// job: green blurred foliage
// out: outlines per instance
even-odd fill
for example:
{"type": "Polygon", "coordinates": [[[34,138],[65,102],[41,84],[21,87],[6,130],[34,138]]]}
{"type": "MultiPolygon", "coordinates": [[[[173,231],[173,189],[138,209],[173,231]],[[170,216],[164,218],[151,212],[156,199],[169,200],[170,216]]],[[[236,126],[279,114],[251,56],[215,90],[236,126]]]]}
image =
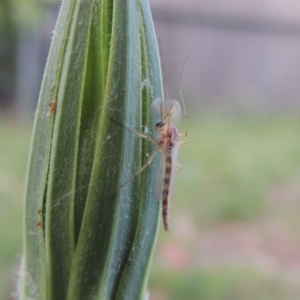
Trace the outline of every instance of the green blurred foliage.
{"type": "Polygon", "coordinates": [[[25,172],[29,152],[30,134],[30,126],[22,126],[12,116],[6,117],[0,114],[0,134],[1,138],[0,157],[0,224],[1,222],[0,231],[1,244],[0,251],[0,299],[7,299],[12,289],[12,285],[16,282],[18,266],[22,251],[21,247],[22,243],[22,218],[24,192],[25,172]]]}
{"type": "MultiPolygon", "coordinates": [[[[264,300],[299,299],[300,291],[294,272],[300,255],[300,241],[297,231],[300,221],[300,144],[299,133],[300,121],[296,114],[267,116],[263,117],[235,117],[215,114],[190,118],[187,145],[180,148],[179,160],[184,169],[177,174],[176,185],[170,211],[171,219],[171,231],[167,234],[161,229],[157,250],[153,262],[149,285],[151,300],[184,299],[189,300],[220,300],[259,299],[264,300]],[[257,249],[258,253],[264,250],[264,255],[258,257],[258,261],[249,261],[241,254],[229,261],[225,251],[237,251],[239,246],[228,234],[228,226],[232,226],[232,230],[237,232],[246,245],[244,251],[248,251],[259,235],[258,245],[262,244],[262,249],[257,249]],[[208,246],[209,239],[217,238],[209,252],[212,257],[211,263],[206,263],[199,249],[208,246]],[[184,252],[188,263],[182,262],[180,256],[171,257],[175,251],[184,252]],[[280,247],[283,247],[283,253],[277,253],[280,247]],[[275,228],[269,236],[269,228],[275,228]],[[289,242],[295,248],[290,250],[289,242]],[[165,252],[166,244],[169,250],[165,252]]],[[[4,299],[12,285],[12,277],[18,277],[10,272],[16,269],[21,253],[21,236],[24,177],[30,137],[29,126],[21,126],[9,119],[0,122],[0,135],[2,139],[0,150],[0,197],[0,236],[1,240],[0,255],[0,300],[4,299]]]]}
{"type": "MultiPolygon", "coordinates": [[[[166,291],[162,299],[179,300],[232,300],[265,300],[269,299],[276,300],[292,300],[299,298],[299,288],[296,294],[297,287],[291,288],[288,284],[284,283],[280,277],[275,276],[272,278],[268,278],[259,272],[243,267],[236,268],[228,267],[224,267],[213,271],[206,272],[193,270],[169,274],[162,271],[153,275],[149,286],[155,286],[157,290],[160,289],[166,291]]],[[[153,294],[151,299],[155,300],[160,297],[159,294],[153,294]]]]}
{"type": "MultiPolygon", "coordinates": [[[[34,27],[39,25],[39,22],[43,21],[43,15],[46,6],[59,5],[61,1],[55,0],[9,0],[10,4],[11,14],[15,23],[21,26],[25,26],[34,27]]],[[[1,7],[1,2],[0,5],[1,7]]]]}
{"type": "Polygon", "coordinates": [[[295,183],[299,182],[300,139],[298,138],[300,123],[297,114],[293,115],[277,115],[261,117],[226,117],[217,115],[200,117],[198,121],[190,121],[190,131],[187,141],[187,149],[181,148],[180,153],[184,168],[182,173],[187,173],[179,180],[185,187],[176,191],[178,199],[185,198],[185,205],[192,205],[197,207],[197,213],[195,217],[200,226],[204,222],[236,220],[254,218],[262,212],[266,195],[270,187],[284,181],[295,183]],[[184,193],[189,193],[190,197],[185,197],[184,193]]]}

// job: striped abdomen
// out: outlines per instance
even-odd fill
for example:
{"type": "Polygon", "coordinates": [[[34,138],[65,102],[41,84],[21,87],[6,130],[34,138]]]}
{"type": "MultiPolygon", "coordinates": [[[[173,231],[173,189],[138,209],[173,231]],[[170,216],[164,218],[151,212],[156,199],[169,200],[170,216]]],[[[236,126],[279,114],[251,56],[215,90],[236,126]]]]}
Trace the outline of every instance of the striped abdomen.
{"type": "Polygon", "coordinates": [[[165,167],[164,182],[163,186],[162,203],[162,213],[164,229],[167,231],[169,230],[168,218],[169,198],[170,183],[171,179],[172,169],[172,148],[168,148],[166,149],[165,158],[165,167]]]}

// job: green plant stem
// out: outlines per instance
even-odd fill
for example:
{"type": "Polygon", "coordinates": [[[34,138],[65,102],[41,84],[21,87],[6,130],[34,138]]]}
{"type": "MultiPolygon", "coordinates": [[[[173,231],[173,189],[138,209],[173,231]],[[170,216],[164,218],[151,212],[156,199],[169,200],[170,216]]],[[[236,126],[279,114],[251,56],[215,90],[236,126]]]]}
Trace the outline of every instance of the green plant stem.
{"type": "Polygon", "coordinates": [[[62,5],[53,40],[43,81],[35,123],[27,183],[25,221],[24,255],[21,299],[142,299],[146,287],[149,265],[157,234],[159,215],[159,203],[153,199],[153,185],[158,167],[157,159],[142,173],[120,189],[117,188],[129,179],[146,161],[155,147],[146,140],[136,137],[133,133],[111,121],[108,117],[123,123],[137,131],[154,127],[150,105],[152,100],[162,95],[162,84],[157,46],[149,6],[147,0],[97,0],[85,1],[65,0],[62,5]],[[49,112],[48,102],[55,108],[49,112]]]}

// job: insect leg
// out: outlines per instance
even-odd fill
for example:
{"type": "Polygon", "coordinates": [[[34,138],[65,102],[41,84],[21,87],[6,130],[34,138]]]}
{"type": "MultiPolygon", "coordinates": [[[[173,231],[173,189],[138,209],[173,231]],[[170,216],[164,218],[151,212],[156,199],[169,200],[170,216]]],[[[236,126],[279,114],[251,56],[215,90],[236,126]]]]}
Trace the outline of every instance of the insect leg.
{"type": "Polygon", "coordinates": [[[130,182],[137,176],[142,172],[149,166],[160,149],[161,148],[157,148],[152,154],[146,163],[142,166],[140,170],[135,173],[131,178],[126,181],[116,189],[116,190],[109,194],[104,197],[106,197],[114,195],[116,193],[123,187],[130,182]]]}
{"type": "Polygon", "coordinates": [[[180,171],[182,169],[182,165],[178,163],[176,165],[176,172],[180,171]]]}
{"type": "Polygon", "coordinates": [[[112,117],[108,117],[108,118],[116,123],[121,126],[125,128],[138,136],[146,139],[153,143],[153,144],[157,146],[157,142],[151,137],[147,135],[142,134],[134,130],[133,130],[124,124],[111,118],[112,117]]]}

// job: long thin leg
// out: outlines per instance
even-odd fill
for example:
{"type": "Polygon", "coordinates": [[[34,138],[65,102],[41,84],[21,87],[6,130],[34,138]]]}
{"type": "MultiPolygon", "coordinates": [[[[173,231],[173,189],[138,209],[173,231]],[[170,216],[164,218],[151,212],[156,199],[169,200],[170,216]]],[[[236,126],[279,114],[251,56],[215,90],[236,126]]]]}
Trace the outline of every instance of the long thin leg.
{"type": "Polygon", "coordinates": [[[109,194],[104,197],[106,197],[114,195],[116,193],[123,187],[130,182],[137,176],[142,172],[149,166],[160,149],[161,148],[157,148],[152,154],[146,163],[146,164],[143,165],[140,170],[135,173],[132,177],[119,186],[116,190],[109,194]]]}
{"type": "Polygon", "coordinates": [[[179,134],[179,136],[185,137],[187,136],[188,124],[188,118],[185,104],[181,88],[180,86],[179,91],[182,101],[183,106],[185,117],[185,133],[183,134],[179,134]]]}
{"type": "Polygon", "coordinates": [[[178,163],[176,165],[176,172],[180,171],[182,169],[182,165],[178,163]]]}
{"type": "Polygon", "coordinates": [[[111,118],[112,117],[108,117],[108,118],[116,123],[121,126],[125,128],[138,136],[146,139],[153,143],[153,144],[157,146],[157,142],[151,137],[147,135],[142,134],[128,127],[124,124],[111,118]]]}
{"type": "Polygon", "coordinates": [[[186,141],[178,141],[177,143],[177,147],[178,146],[186,145],[186,141]]]}

